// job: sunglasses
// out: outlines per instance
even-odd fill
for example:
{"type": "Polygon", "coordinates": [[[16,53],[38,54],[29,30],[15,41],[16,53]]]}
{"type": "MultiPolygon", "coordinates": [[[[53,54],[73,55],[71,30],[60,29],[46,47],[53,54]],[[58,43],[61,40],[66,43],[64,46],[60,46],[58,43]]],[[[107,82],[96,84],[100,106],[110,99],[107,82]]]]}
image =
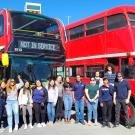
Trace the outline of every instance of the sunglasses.
{"type": "Polygon", "coordinates": [[[94,79],[90,81],[96,81],[94,79]]]}
{"type": "Polygon", "coordinates": [[[118,76],[118,78],[122,77],[123,76],[118,76]]]}

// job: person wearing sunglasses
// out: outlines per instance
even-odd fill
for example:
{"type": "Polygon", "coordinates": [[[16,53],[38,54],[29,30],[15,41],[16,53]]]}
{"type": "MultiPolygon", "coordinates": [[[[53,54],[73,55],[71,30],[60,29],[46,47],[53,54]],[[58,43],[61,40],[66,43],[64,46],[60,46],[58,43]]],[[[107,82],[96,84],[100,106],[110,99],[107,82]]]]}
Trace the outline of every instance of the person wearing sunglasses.
{"type": "Polygon", "coordinates": [[[96,126],[97,124],[97,109],[98,101],[99,91],[99,87],[96,83],[96,80],[93,76],[90,80],[90,84],[88,85],[86,85],[85,89],[86,99],[88,114],[88,124],[90,127],[92,118],[92,111],[93,113],[93,118],[96,126]]]}
{"type": "Polygon", "coordinates": [[[19,81],[19,83],[16,83],[14,79],[12,79],[12,78],[7,81],[6,89],[7,93],[6,107],[7,115],[8,125],[9,129],[9,133],[13,132],[12,131],[13,121],[12,123],[13,118],[12,114],[14,114],[15,124],[15,129],[13,130],[17,131],[18,130],[19,118],[19,111],[18,98],[17,100],[18,96],[18,91],[24,84],[19,74],[18,77],[17,77],[19,81]]]}
{"type": "Polygon", "coordinates": [[[120,116],[120,112],[122,106],[125,116],[125,124],[126,128],[131,128],[130,124],[129,126],[128,111],[128,105],[130,101],[131,93],[131,88],[127,80],[123,79],[123,77],[122,73],[118,72],[120,73],[117,73],[117,77],[118,81],[119,82],[115,83],[114,87],[114,91],[113,102],[115,105],[115,127],[118,127],[119,126],[120,116]]]}

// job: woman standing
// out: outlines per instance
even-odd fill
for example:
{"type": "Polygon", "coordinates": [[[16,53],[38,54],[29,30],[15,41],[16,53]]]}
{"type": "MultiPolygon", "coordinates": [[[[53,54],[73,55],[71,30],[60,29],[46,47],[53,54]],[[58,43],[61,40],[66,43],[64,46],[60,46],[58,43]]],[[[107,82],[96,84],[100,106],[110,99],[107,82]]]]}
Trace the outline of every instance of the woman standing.
{"type": "Polygon", "coordinates": [[[58,96],[58,88],[56,87],[55,82],[52,78],[51,81],[50,79],[47,87],[48,93],[48,102],[47,106],[48,118],[49,122],[48,125],[51,126],[52,126],[55,118],[55,107],[57,102],[58,96]]]}
{"type": "Polygon", "coordinates": [[[45,110],[48,98],[48,94],[46,89],[43,87],[42,86],[41,82],[42,81],[38,80],[36,82],[36,87],[33,91],[33,105],[35,113],[36,123],[37,121],[37,127],[43,127],[47,126],[45,124],[45,114],[46,114],[45,110]],[[40,115],[41,117],[41,124],[40,121],[40,115]]]}
{"type": "Polygon", "coordinates": [[[99,92],[99,97],[100,105],[102,109],[103,123],[103,127],[104,127],[107,125],[110,129],[111,127],[110,123],[111,121],[112,108],[113,102],[112,103],[113,96],[113,89],[114,89],[112,85],[109,84],[109,80],[106,78],[104,78],[103,81],[103,85],[104,86],[100,87],[99,92]]]}
{"type": "Polygon", "coordinates": [[[24,129],[27,129],[26,115],[26,111],[28,111],[29,115],[29,121],[30,123],[29,124],[30,128],[33,128],[32,123],[32,113],[33,115],[32,110],[33,105],[32,94],[32,90],[30,89],[30,85],[28,81],[26,81],[23,88],[21,89],[19,95],[19,100],[18,98],[20,107],[22,109],[23,115],[24,129]]]}
{"type": "Polygon", "coordinates": [[[64,105],[63,98],[64,90],[62,76],[60,75],[58,75],[56,81],[55,82],[58,89],[58,98],[56,108],[56,117],[57,121],[61,121],[64,116],[63,103],[64,105]]]}
{"type": "Polygon", "coordinates": [[[95,122],[95,125],[97,125],[97,107],[98,103],[99,91],[99,87],[96,83],[96,81],[94,77],[92,77],[90,81],[90,85],[87,85],[85,89],[86,99],[87,106],[88,112],[88,125],[91,125],[92,115],[92,110],[93,112],[93,118],[95,122]]]}
{"type": "MultiPolygon", "coordinates": [[[[3,80],[3,82],[1,82],[0,87],[0,130],[1,128],[1,122],[3,117],[3,113],[5,108],[6,102],[6,98],[7,96],[5,88],[6,88],[6,84],[3,80]]],[[[1,133],[1,129],[0,131],[1,133]]],[[[3,130],[2,129],[2,131],[3,131],[3,130]]]]}
{"type": "Polygon", "coordinates": [[[18,91],[24,84],[20,76],[18,74],[18,78],[19,82],[20,83],[16,84],[14,79],[9,79],[6,86],[7,96],[6,105],[7,117],[9,129],[9,133],[13,132],[12,131],[12,125],[13,127],[12,119],[13,121],[12,112],[13,112],[15,120],[15,131],[19,130],[18,129],[19,119],[19,107],[17,98],[18,94],[18,91]]]}
{"type": "Polygon", "coordinates": [[[71,112],[73,99],[73,94],[72,91],[73,93],[72,88],[72,83],[70,82],[70,78],[68,77],[66,77],[64,85],[64,100],[65,114],[65,123],[70,123],[71,112]]]}

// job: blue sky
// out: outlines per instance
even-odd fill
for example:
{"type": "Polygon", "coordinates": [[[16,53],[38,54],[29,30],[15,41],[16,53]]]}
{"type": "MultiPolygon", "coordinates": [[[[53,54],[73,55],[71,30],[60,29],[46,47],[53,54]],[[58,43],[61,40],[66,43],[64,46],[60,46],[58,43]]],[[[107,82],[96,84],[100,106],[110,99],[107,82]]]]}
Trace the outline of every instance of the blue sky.
{"type": "Polygon", "coordinates": [[[57,18],[61,19],[64,23],[66,26],[68,22],[67,16],[71,16],[70,20],[68,21],[71,23],[82,19],[95,14],[106,10],[107,9],[118,6],[123,5],[135,5],[135,0],[0,0],[0,9],[5,8],[15,10],[24,10],[24,5],[26,1],[29,2],[34,2],[41,3],[42,5],[42,12],[43,14],[48,16],[57,18]]]}

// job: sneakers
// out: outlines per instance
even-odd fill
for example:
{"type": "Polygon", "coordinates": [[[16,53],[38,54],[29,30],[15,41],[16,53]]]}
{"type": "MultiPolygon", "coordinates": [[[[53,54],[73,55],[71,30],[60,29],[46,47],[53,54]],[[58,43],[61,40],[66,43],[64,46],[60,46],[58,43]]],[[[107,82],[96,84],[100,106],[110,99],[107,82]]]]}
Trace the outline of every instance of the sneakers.
{"type": "Polygon", "coordinates": [[[24,129],[27,129],[27,124],[25,124],[24,127],[24,129]]]}
{"type": "Polygon", "coordinates": [[[47,125],[49,126],[53,126],[53,121],[49,121],[47,125]]]}
{"type": "Polygon", "coordinates": [[[119,127],[119,123],[117,121],[114,126],[115,127],[119,127]]]}
{"type": "Polygon", "coordinates": [[[79,122],[83,125],[85,125],[85,122],[83,121],[79,122]]]}
{"type": "Polygon", "coordinates": [[[33,127],[32,124],[30,122],[29,126],[32,130],[33,127]]]}
{"type": "Polygon", "coordinates": [[[131,126],[129,124],[125,126],[127,129],[131,129],[131,126]]]}
{"type": "Polygon", "coordinates": [[[46,124],[43,122],[41,123],[42,127],[46,127],[46,124]]]}
{"type": "Polygon", "coordinates": [[[41,128],[42,126],[39,122],[37,125],[38,128],[41,128]]]}
{"type": "Polygon", "coordinates": [[[111,127],[111,126],[110,122],[107,122],[107,125],[110,129],[111,127]]]}
{"type": "Polygon", "coordinates": [[[91,121],[88,121],[88,125],[91,126],[92,125],[91,121]]]}
{"type": "Polygon", "coordinates": [[[97,118],[96,120],[95,118],[94,126],[98,126],[97,118]]]}
{"type": "Polygon", "coordinates": [[[105,121],[104,123],[103,121],[102,127],[104,128],[106,125],[105,121]]]}
{"type": "Polygon", "coordinates": [[[12,128],[9,128],[9,133],[12,133],[12,128]]]}
{"type": "Polygon", "coordinates": [[[18,125],[15,125],[15,126],[14,130],[17,131],[18,131],[18,125]]]}
{"type": "Polygon", "coordinates": [[[0,128],[0,133],[4,132],[4,129],[2,128],[0,128]]]}

